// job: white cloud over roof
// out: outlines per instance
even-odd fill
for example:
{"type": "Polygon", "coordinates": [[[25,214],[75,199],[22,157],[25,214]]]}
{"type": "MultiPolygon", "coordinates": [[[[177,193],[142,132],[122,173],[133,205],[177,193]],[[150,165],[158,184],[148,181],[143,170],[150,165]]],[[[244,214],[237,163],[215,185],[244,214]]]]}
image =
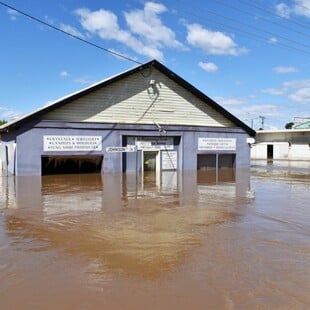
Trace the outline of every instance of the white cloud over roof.
{"type": "Polygon", "coordinates": [[[232,97],[215,97],[215,100],[220,103],[220,104],[224,106],[241,105],[246,103],[248,101],[244,98],[232,97]]]}
{"type": "Polygon", "coordinates": [[[161,47],[163,46],[179,48],[183,48],[183,44],[177,40],[176,40],[174,31],[168,27],[164,25],[160,18],[159,19],[159,14],[163,13],[167,10],[165,6],[161,4],[153,2],[147,2],[143,10],[135,10],[128,12],[124,13],[126,21],[129,27],[131,32],[140,36],[146,41],[154,44],[161,47]]]}
{"type": "Polygon", "coordinates": [[[187,40],[190,45],[197,47],[201,49],[208,54],[215,55],[231,55],[236,56],[247,53],[249,51],[245,48],[242,48],[237,45],[232,38],[225,34],[221,32],[217,31],[212,31],[205,28],[199,24],[187,24],[187,40]]]}
{"type": "Polygon", "coordinates": [[[60,27],[60,29],[74,36],[79,38],[84,39],[86,38],[82,33],[75,28],[70,25],[65,24],[61,24],[60,27]]]}
{"type": "Polygon", "coordinates": [[[12,109],[8,108],[4,106],[0,106],[0,119],[3,120],[9,121],[17,118],[21,116],[21,113],[12,109]]]}
{"type": "Polygon", "coordinates": [[[163,59],[163,54],[162,49],[167,47],[184,49],[183,44],[176,39],[174,31],[165,25],[163,23],[159,15],[163,13],[167,10],[165,6],[161,4],[153,2],[146,2],[143,9],[137,9],[130,11],[124,13],[125,20],[128,27],[127,29],[122,29],[118,20],[118,16],[109,10],[101,9],[96,11],[92,11],[87,8],[80,8],[74,11],[78,17],[83,28],[92,35],[97,35],[101,38],[107,40],[113,40],[125,45],[133,50],[138,54],[161,60],[163,59]]]}
{"type": "Polygon", "coordinates": [[[208,72],[214,72],[218,71],[218,67],[215,63],[209,62],[207,63],[203,62],[199,62],[198,65],[199,67],[208,72]]]}
{"type": "Polygon", "coordinates": [[[278,89],[271,88],[262,90],[263,93],[274,95],[283,95],[287,96],[288,99],[298,103],[310,103],[310,79],[305,79],[303,80],[294,80],[283,82],[281,87],[278,89]]]}

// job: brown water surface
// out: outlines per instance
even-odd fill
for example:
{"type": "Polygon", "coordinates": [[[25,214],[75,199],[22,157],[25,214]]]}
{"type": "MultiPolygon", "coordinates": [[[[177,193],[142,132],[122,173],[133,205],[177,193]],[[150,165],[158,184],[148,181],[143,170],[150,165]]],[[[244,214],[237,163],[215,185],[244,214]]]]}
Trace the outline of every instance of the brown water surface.
{"type": "Polygon", "coordinates": [[[249,170],[233,170],[190,172],[163,172],[159,176],[155,174],[135,175],[64,175],[37,177],[2,178],[0,190],[0,309],[310,309],[310,273],[310,223],[309,219],[310,183],[310,167],[307,162],[300,166],[257,163],[249,170]]]}

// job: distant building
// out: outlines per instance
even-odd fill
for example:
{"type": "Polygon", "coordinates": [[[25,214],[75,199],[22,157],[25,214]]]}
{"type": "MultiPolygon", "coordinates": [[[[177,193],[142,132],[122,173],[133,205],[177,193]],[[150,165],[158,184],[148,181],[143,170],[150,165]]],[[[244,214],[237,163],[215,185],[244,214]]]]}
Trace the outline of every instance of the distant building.
{"type": "Polygon", "coordinates": [[[293,129],[310,129],[310,120],[302,123],[299,123],[293,126],[293,129]]]}
{"type": "Polygon", "coordinates": [[[250,152],[249,139],[255,135],[254,131],[207,96],[163,65],[154,60],[60,99],[51,104],[0,127],[1,140],[0,151],[3,173],[21,176],[63,173],[98,172],[104,173],[117,172],[133,172],[175,170],[191,170],[228,167],[250,167],[250,152]]]}
{"type": "Polygon", "coordinates": [[[252,146],[251,151],[251,159],[288,160],[310,160],[310,129],[294,128],[296,129],[280,130],[273,130],[269,131],[265,130],[257,131],[256,133],[255,142],[252,146]]]}

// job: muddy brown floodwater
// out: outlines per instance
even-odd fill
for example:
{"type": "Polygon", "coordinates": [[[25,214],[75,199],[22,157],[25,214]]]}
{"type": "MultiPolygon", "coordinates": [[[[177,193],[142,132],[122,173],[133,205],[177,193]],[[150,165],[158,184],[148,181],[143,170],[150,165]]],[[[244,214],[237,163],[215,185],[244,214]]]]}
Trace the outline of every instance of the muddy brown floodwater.
{"type": "Polygon", "coordinates": [[[250,170],[233,170],[190,172],[163,172],[159,175],[64,175],[37,177],[2,178],[0,189],[0,306],[1,310],[12,309],[310,309],[310,225],[310,163],[295,164],[290,163],[270,164],[255,162],[250,170]]]}

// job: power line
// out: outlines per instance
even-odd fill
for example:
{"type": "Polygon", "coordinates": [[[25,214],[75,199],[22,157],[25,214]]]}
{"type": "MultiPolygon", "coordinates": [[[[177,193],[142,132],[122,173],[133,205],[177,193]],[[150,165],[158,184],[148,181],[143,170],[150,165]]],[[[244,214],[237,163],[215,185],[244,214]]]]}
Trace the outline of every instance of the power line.
{"type": "MultiPolygon", "coordinates": [[[[266,13],[273,16],[278,17],[279,17],[279,15],[263,7],[256,4],[250,3],[245,0],[238,0],[238,1],[243,3],[248,6],[253,7],[266,13]]],[[[309,29],[310,29],[310,27],[309,25],[305,25],[295,19],[291,18],[287,20],[288,21],[297,25],[304,28],[309,29]]],[[[296,5],[298,6],[309,10],[309,9],[301,5],[296,5]]]]}
{"type": "Polygon", "coordinates": [[[295,6],[301,7],[309,11],[310,11],[310,8],[300,4],[295,4],[295,6]]]}
{"type": "MultiPolygon", "coordinates": [[[[263,20],[268,23],[272,24],[290,31],[293,32],[297,33],[306,37],[309,38],[309,34],[305,34],[305,33],[287,26],[281,24],[274,21],[275,20],[270,20],[266,18],[262,17],[259,18],[262,20],[263,20]]],[[[232,5],[228,4],[224,1],[224,2],[220,0],[213,0],[215,1],[222,5],[227,7],[240,13],[240,12],[250,16],[253,17],[252,13],[251,13],[247,11],[236,7],[232,5]]]]}
{"type": "MultiPolygon", "coordinates": [[[[209,18],[207,20],[212,22],[216,24],[217,26],[221,26],[227,29],[236,31],[240,33],[242,33],[248,37],[253,40],[254,39],[262,41],[266,44],[267,44],[268,40],[269,39],[261,35],[255,33],[255,34],[240,28],[222,23],[217,20],[216,21],[209,18]]],[[[277,45],[279,47],[293,50],[300,53],[305,55],[309,55],[310,53],[309,51],[305,50],[295,47],[282,43],[278,42],[274,42],[273,45],[277,45]]],[[[186,10],[178,8],[178,10],[182,11],[186,14],[193,16],[198,19],[201,19],[204,23],[206,22],[206,18],[191,11],[186,10]]],[[[201,7],[197,6],[195,6],[200,12],[203,11],[207,11],[207,10],[201,7]]],[[[179,0],[180,3],[183,0],[179,0]]],[[[225,17],[225,19],[229,19],[227,18],[225,17]]]]}
{"type": "MultiPolygon", "coordinates": [[[[276,34],[270,31],[255,26],[238,20],[221,14],[208,9],[206,9],[204,8],[203,10],[217,16],[222,17],[227,20],[230,20],[237,23],[259,31],[274,36],[276,36],[285,40],[292,43],[300,45],[306,47],[310,47],[310,45],[308,44],[301,43],[294,40],[288,38],[282,35],[276,34]]],[[[178,0],[181,1],[183,0],[178,0]]],[[[198,8],[201,9],[203,8],[198,8]]]]}
{"type": "Polygon", "coordinates": [[[0,5],[17,12],[22,15],[35,21],[46,26],[64,34],[69,36],[82,42],[92,46],[109,53],[113,55],[124,59],[128,61],[133,62],[137,64],[142,65],[142,63],[131,58],[123,55],[114,51],[91,42],[71,33],[68,32],[55,26],[29,14],[22,11],[5,3],[1,1],[0,0],[0,5]]]}
{"type": "MultiPolygon", "coordinates": [[[[24,12],[1,1],[0,0],[0,5],[17,12],[37,22],[55,30],[89,45],[90,45],[113,55],[135,63],[141,65],[142,63],[131,58],[91,42],[69,32],[55,26],[34,16],[24,12]]],[[[305,44],[292,40],[280,35],[274,34],[272,32],[264,30],[260,28],[238,21],[237,20],[206,9],[201,8],[196,6],[199,10],[199,11],[203,10],[208,11],[212,14],[223,17],[223,18],[232,20],[239,23],[266,33],[279,37],[296,44],[302,45],[308,47],[309,45],[305,44]]],[[[245,34],[251,38],[256,38],[262,40],[266,43],[268,39],[262,36],[255,34],[249,32],[239,28],[233,26],[229,26],[224,24],[217,21],[213,21],[216,23],[225,27],[229,29],[234,29],[237,31],[245,34]]],[[[276,42],[275,45],[276,45],[297,51],[304,54],[309,54],[309,52],[283,43],[276,42]]],[[[194,13],[183,10],[186,13],[205,20],[205,18],[198,15],[194,13]]],[[[225,5],[236,10],[236,8],[230,5],[225,5]]],[[[249,14],[248,12],[239,10],[239,11],[249,14]]],[[[222,1],[216,0],[216,1],[220,3],[222,1]]],[[[181,2],[183,0],[178,0],[181,2]]]]}

